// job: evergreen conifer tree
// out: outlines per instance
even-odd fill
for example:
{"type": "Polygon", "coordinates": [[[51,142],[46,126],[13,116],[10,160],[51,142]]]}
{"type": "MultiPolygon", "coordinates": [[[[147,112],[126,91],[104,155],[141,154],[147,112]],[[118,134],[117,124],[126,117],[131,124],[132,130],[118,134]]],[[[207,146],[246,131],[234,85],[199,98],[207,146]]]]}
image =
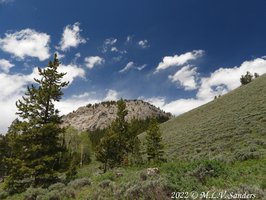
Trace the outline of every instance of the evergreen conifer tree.
{"type": "Polygon", "coordinates": [[[117,102],[117,117],[115,120],[111,125],[106,135],[102,138],[100,143],[98,146],[96,154],[96,159],[104,164],[104,171],[106,171],[108,167],[109,168],[123,164],[127,164],[128,162],[128,157],[129,153],[133,150],[133,144],[135,136],[129,131],[129,125],[125,118],[128,113],[126,109],[126,105],[125,101],[122,99],[117,102]]]}
{"type": "Polygon", "coordinates": [[[151,122],[147,131],[146,140],[146,151],[148,158],[149,161],[160,162],[164,161],[163,155],[164,155],[163,147],[162,142],[162,138],[161,133],[159,129],[159,125],[157,121],[154,118],[151,122]]]}
{"type": "Polygon", "coordinates": [[[110,168],[114,168],[112,167],[118,166],[122,163],[124,154],[122,150],[121,152],[121,146],[120,141],[117,134],[114,133],[111,128],[109,130],[108,128],[107,134],[102,138],[100,143],[97,147],[96,152],[96,159],[102,163],[103,165],[103,171],[105,172],[110,168]]]}
{"type": "Polygon", "coordinates": [[[6,167],[5,162],[4,162],[8,152],[7,137],[5,135],[1,135],[0,133],[0,180],[5,176],[7,168],[6,167]]]}
{"type": "Polygon", "coordinates": [[[60,169],[60,157],[64,149],[62,146],[61,138],[64,132],[64,129],[60,128],[61,118],[57,109],[55,109],[54,102],[59,101],[63,94],[62,89],[68,85],[68,82],[62,82],[62,79],[65,73],[59,73],[58,70],[60,63],[55,53],[54,61],[50,61],[47,67],[43,69],[38,68],[40,79],[34,79],[36,83],[28,87],[26,92],[22,99],[17,101],[18,114],[22,120],[15,123],[9,132],[10,138],[9,146],[12,148],[12,155],[7,158],[7,162],[10,168],[7,179],[7,187],[12,191],[17,192],[21,191],[30,185],[37,186],[47,186],[57,180],[57,174],[60,169]]]}
{"type": "Polygon", "coordinates": [[[248,84],[249,83],[253,80],[253,76],[248,70],[246,74],[247,75],[242,75],[240,79],[241,84],[244,85],[248,84]]]}

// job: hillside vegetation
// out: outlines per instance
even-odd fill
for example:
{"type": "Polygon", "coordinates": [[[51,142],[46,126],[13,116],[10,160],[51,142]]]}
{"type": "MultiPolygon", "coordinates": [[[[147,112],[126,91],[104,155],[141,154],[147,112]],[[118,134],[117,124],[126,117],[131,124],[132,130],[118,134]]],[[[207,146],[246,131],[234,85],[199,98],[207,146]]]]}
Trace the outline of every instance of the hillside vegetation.
{"type": "Polygon", "coordinates": [[[257,78],[249,84],[240,87],[216,99],[211,102],[166,122],[161,125],[165,147],[166,152],[169,160],[185,159],[188,160],[202,158],[209,159],[218,158],[224,161],[231,162],[235,160],[245,160],[251,158],[255,158],[266,155],[266,75],[257,78]]]}
{"type": "MultiPolygon", "coordinates": [[[[250,83],[216,99],[209,103],[168,121],[160,125],[167,162],[161,163],[147,162],[144,156],[144,163],[134,166],[122,166],[108,170],[105,174],[100,168],[100,164],[92,156],[92,163],[79,168],[75,179],[67,183],[62,182],[52,185],[48,188],[29,188],[26,192],[5,198],[11,200],[23,199],[27,200],[36,199],[65,199],[92,200],[96,199],[109,200],[147,200],[190,199],[210,199],[213,194],[216,199],[251,199],[237,195],[252,194],[254,199],[262,200],[266,198],[266,75],[262,75],[250,83]],[[150,168],[159,170],[150,174],[150,168]],[[199,194],[196,198],[191,194],[199,194]],[[221,198],[220,193],[226,195],[221,198]],[[208,191],[210,196],[205,196],[208,191]]],[[[4,184],[0,185],[0,199],[7,196],[1,188],[4,184]]],[[[144,144],[145,133],[138,136],[144,144]]]]}

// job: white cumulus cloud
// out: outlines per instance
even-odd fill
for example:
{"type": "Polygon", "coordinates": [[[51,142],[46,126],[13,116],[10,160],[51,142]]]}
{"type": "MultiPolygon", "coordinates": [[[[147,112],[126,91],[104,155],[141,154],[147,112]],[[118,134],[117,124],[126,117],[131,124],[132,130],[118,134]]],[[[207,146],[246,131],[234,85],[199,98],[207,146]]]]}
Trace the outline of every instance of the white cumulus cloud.
{"type": "Polygon", "coordinates": [[[187,90],[193,90],[197,88],[197,84],[196,80],[197,74],[197,68],[189,65],[182,67],[181,69],[177,71],[174,75],[170,75],[168,76],[171,81],[173,82],[177,82],[187,90]]]}
{"type": "Polygon", "coordinates": [[[185,64],[189,61],[191,60],[195,60],[200,57],[204,54],[204,51],[202,50],[193,50],[195,51],[185,53],[180,55],[169,56],[165,56],[163,59],[163,61],[159,63],[155,71],[155,72],[159,72],[160,70],[164,70],[170,67],[177,66],[181,66],[185,64]]]}
{"type": "Polygon", "coordinates": [[[0,109],[2,113],[5,113],[5,117],[1,117],[0,129],[0,133],[5,133],[7,130],[7,128],[16,117],[15,114],[17,110],[15,104],[15,103],[21,96],[25,90],[26,89],[26,85],[33,82],[33,80],[31,74],[27,75],[15,74],[17,75],[12,75],[0,72],[0,83],[1,81],[0,88],[1,93],[0,98],[0,109]]]}
{"type": "MultiPolygon", "coordinates": [[[[17,116],[15,114],[17,110],[15,104],[16,101],[21,98],[25,91],[27,85],[34,83],[34,78],[39,78],[38,69],[34,68],[31,74],[8,74],[4,72],[0,72],[0,89],[1,93],[0,98],[0,108],[1,112],[5,113],[5,117],[1,119],[0,128],[0,133],[4,133],[8,130],[6,129],[17,116]]],[[[84,70],[76,65],[70,64],[68,65],[61,65],[58,69],[59,72],[65,72],[67,73],[63,79],[63,81],[69,81],[71,84],[75,78],[79,77],[84,78],[85,76],[85,70],[84,70]]]]}
{"type": "Polygon", "coordinates": [[[49,50],[49,48],[50,36],[45,33],[41,33],[36,31],[32,29],[23,29],[23,30],[13,33],[6,33],[4,38],[0,38],[0,49],[13,55],[18,58],[23,59],[27,56],[30,57],[35,57],[42,61],[48,59],[50,55],[49,50]]]}
{"type": "Polygon", "coordinates": [[[63,51],[66,51],[72,47],[77,47],[79,44],[86,43],[86,38],[85,40],[82,36],[81,38],[80,32],[82,31],[79,26],[81,25],[77,22],[75,24],[71,25],[67,25],[64,30],[63,33],[60,43],[60,45],[59,49],[63,51]]]}
{"type": "Polygon", "coordinates": [[[103,98],[98,98],[96,92],[85,92],[82,94],[76,95],[72,95],[72,96],[67,98],[63,98],[60,102],[55,102],[55,106],[60,112],[60,114],[67,114],[77,109],[82,106],[84,106],[88,104],[93,104],[98,103],[104,101],[109,101],[114,100],[114,101],[118,100],[118,92],[114,90],[110,89],[107,92],[105,97],[103,98]]]}
{"type": "Polygon", "coordinates": [[[149,102],[159,107],[167,112],[170,112],[175,115],[179,115],[213,100],[215,96],[224,94],[234,89],[235,89],[241,85],[240,80],[241,75],[246,74],[247,70],[253,74],[256,72],[260,75],[266,73],[266,58],[256,58],[256,59],[248,61],[243,62],[240,66],[237,66],[232,68],[226,67],[228,68],[220,68],[212,73],[207,77],[201,77],[200,85],[195,98],[181,99],[177,99],[169,102],[168,103],[164,97],[156,97],[145,99],[149,102]]]}
{"type": "Polygon", "coordinates": [[[93,104],[98,103],[102,100],[88,96],[87,93],[84,93],[84,95],[82,94],[78,96],[80,97],[75,96],[75,95],[69,98],[64,98],[60,101],[59,102],[55,102],[55,107],[59,110],[61,115],[65,115],[73,111],[78,109],[79,107],[84,106],[88,104],[93,104]]]}
{"type": "Polygon", "coordinates": [[[113,100],[114,101],[118,100],[118,92],[115,90],[109,89],[107,93],[105,99],[104,97],[104,101],[109,101],[113,100]]]}
{"type": "Polygon", "coordinates": [[[212,73],[209,77],[203,77],[201,80],[201,85],[197,94],[197,98],[212,100],[215,95],[223,94],[236,88],[240,86],[241,85],[240,80],[241,75],[244,75],[248,71],[254,74],[255,72],[261,75],[262,74],[266,73],[266,59],[261,58],[257,58],[255,59],[250,61],[246,61],[241,64],[242,65],[231,68],[220,68],[212,73]]]}
{"type": "Polygon", "coordinates": [[[84,69],[80,67],[75,64],[70,64],[66,65],[60,65],[58,69],[59,72],[62,72],[67,74],[63,77],[62,81],[67,81],[71,84],[74,80],[74,79],[78,77],[80,78],[84,78],[85,80],[85,71],[84,69]]]}
{"type": "Polygon", "coordinates": [[[8,73],[10,69],[10,68],[14,67],[14,64],[10,63],[8,60],[4,59],[0,59],[0,69],[6,73],[8,73]]]}
{"type": "Polygon", "coordinates": [[[85,60],[85,64],[88,68],[92,69],[93,67],[97,65],[101,65],[104,64],[105,61],[104,58],[102,58],[98,56],[89,56],[91,57],[86,57],[85,60]]]}

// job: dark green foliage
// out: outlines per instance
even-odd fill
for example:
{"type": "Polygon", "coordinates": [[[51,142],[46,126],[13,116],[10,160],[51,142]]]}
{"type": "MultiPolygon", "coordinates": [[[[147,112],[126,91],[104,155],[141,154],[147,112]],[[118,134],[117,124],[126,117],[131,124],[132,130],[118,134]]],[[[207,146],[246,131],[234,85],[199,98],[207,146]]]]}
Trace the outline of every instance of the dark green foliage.
{"type": "Polygon", "coordinates": [[[0,189],[0,199],[4,199],[8,197],[9,194],[7,194],[9,193],[0,189]]]}
{"type": "Polygon", "coordinates": [[[241,84],[244,85],[248,84],[249,83],[254,79],[259,77],[259,74],[258,73],[254,73],[254,75],[253,75],[249,72],[247,71],[246,75],[242,75],[240,79],[241,84]]]}
{"type": "Polygon", "coordinates": [[[128,124],[125,119],[126,116],[128,112],[127,112],[126,108],[126,104],[122,99],[116,103],[118,108],[117,113],[117,117],[109,129],[107,134],[102,138],[96,152],[96,159],[101,162],[103,163],[103,169],[105,173],[108,168],[113,168],[113,167],[121,165],[129,148],[128,141],[128,137],[129,139],[130,135],[128,131],[128,124]]]}
{"type": "Polygon", "coordinates": [[[158,123],[157,123],[155,119],[153,119],[147,131],[146,140],[146,152],[149,161],[160,162],[164,160],[163,156],[164,154],[162,142],[162,138],[158,123]]]}
{"type": "Polygon", "coordinates": [[[7,139],[4,135],[0,135],[0,179],[4,176],[5,176],[7,168],[5,163],[4,161],[7,155],[9,150],[8,146],[7,139]]]}
{"type": "Polygon", "coordinates": [[[106,172],[108,168],[112,168],[121,164],[122,163],[124,154],[123,151],[120,151],[121,145],[120,141],[117,135],[111,130],[109,130],[109,133],[102,138],[99,146],[97,147],[96,152],[96,159],[102,163],[103,165],[103,171],[106,172]]]}
{"type": "Polygon", "coordinates": [[[92,131],[88,131],[88,135],[92,144],[92,148],[95,149],[96,149],[96,147],[100,144],[101,138],[102,138],[107,134],[108,128],[104,129],[97,129],[92,131]]]}
{"type": "Polygon", "coordinates": [[[60,82],[65,74],[58,72],[59,62],[55,54],[54,60],[49,62],[48,66],[44,69],[39,69],[40,79],[34,79],[37,85],[31,85],[27,90],[24,97],[16,103],[18,110],[18,114],[24,121],[17,121],[12,124],[7,134],[9,148],[12,150],[6,161],[8,165],[8,176],[6,180],[6,185],[9,190],[13,192],[20,192],[29,185],[38,186],[48,186],[52,183],[58,181],[57,173],[61,170],[60,160],[64,149],[61,136],[64,134],[64,129],[60,128],[61,118],[59,115],[59,111],[54,107],[54,102],[60,100],[63,94],[62,89],[69,84],[66,82],[60,82]]]}
{"type": "MultiPolygon", "coordinates": [[[[144,120],[137,119],[133,119],[129,122],[128,123],[129,127],[129,131],[131,134],[138,135],[146,131],[148,128],[151,121],[151,118],[148,118],[144,120]]],[[[105,129],[97,129],[92,131],[88,131],[88,134],[92,144],[93,149],[96,149],[97,145],[99,145],[101,138],[102,138],[107,134],[108,130],[111,127],[109,127],[105,129]]],[[[156,119],[158,123],[162,123],[170,119],[166,117],[158,117],[156,119]]]]}
{"type": "Polygon", "coordinates": [[[68,171],[66,172],[66,176],[65,183],[67,183],[73,180],[77,177],[77,167],[74,159],[72,158],[68,171]]]}
{"type": "Polygon", "coordinates": [[[126,102],[122,99],[117,102],[118,111],[117,109],[117,117],[108,130],[108,133],[102,138],[100,143],[97,149],[96,156],[97,160],[103,163],[103,167],[104,173],[108,168],[112,168],[116,166],[123,165],[129,165],[129,160],[132,154],[134,154],[138,151],[139,147],[137,146],[139,142],[136,133],[131,132],[130,129],[132,130],[133,126],[130,127],[128,123],[125,118],[128,113],[126,109],[126,102]]]}
{"type": "Polygon", "coordinates": [[[253,75],[249,72],[247,71],[246,75],[242,75],[240,79],[241,84],[244,85],[248,84],[249,83],[253,80],[253,75]]]}
{"type": "Polygon", "coordinates": [[[254,73],[254,78],[258,78],[259,76],[259,74],[258,73],[254,73]]]}

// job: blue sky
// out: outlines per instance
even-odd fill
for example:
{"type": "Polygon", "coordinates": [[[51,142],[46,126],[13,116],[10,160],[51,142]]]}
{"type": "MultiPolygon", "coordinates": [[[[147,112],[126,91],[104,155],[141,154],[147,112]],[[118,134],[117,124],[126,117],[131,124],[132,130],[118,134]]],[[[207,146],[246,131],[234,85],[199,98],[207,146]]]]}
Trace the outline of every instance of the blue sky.
{"type": "Polygon", "coordinates": [[[22,96],[27,85],[32,83],[33,77],[37,76],[36,66],[44,67],[55,52],[59,54],[62,63],[61,70],[67,72],[66,80],[70,81],[70,86],[64,90],[65,94],[62,102],[56,104],[63,115],[80,106],[100,101],[116,99],[121,97],[131,99],[143,99],[150,102],[166,111],[177,115],[203,104],[213,99],[215,95],[224,94],[240,85],[239,77],[247,71],[262,74],[266,72],[266,28],[265,24],[266,16],[266,1],[262,0],[251,1],[247,0],[204,0],[200,1],[196,0],[137,0],[133,1],[117,0],[112,1],[104,0],[59,0],[55,1],[17,0],[0,0],[0,75],[1,87],[0,108],[7,116],[0,118],[0,131],[4,132],[15,117],[15,101],[22,96]]]}

